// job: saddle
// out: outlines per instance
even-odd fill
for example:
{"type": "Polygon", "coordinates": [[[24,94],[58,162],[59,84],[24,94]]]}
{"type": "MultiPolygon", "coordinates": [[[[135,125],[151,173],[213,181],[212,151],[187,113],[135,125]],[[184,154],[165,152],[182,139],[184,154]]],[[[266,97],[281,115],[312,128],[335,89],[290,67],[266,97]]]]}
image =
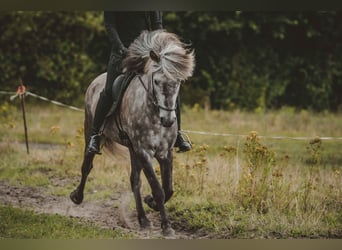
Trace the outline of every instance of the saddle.
{"type": "Polygon", "coordinates": [[[122,74],[117,77],[113,83],[112,90],[112,96],[113,100],[112,105],[109,111],[106,116],[107,117],[114,115],[120,106],[122,99],[123,96],[129,84],[136,75],[134,72],[127,72],[124,74],[122,74]]]}

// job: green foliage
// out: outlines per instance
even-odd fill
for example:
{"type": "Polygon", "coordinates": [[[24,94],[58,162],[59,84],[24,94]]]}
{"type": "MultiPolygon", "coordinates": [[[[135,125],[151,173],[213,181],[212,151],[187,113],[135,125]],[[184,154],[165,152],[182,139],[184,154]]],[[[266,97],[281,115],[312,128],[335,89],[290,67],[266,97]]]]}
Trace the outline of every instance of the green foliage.
{"type": "MultiPolygon", "coordinates": [[[[342,89],[342,69],[341,18],[341,12],[321,12],[317,11],[303,12],[259,12],[224,11],[220,12],[164,12],[164,25],[167,30],[178,34],[195,49],[197,66],[194,77],[182,86],[182,102],[191,105],[195,103],[209,106],[214,109],[240,109],[261,111],[280,108],[285,105],[303,109],[340,111],[342,107],[341,93],[342,89]]],[[[29,12],[15,11],[1,13],[0,69],[0,82],[1,90],[15,91],[21,79],[32,92],[68,103],[81,105],[85,90],[93,78],[106,70],[110,46],[104,27],[101,12],[65,12],[61,11],[49,12],[29,12]]]]}
{"type": "MultiPolygon", "coordinates": [[[[0,43],[0,74],[1,90],[15,91],[21,80],[28,88],[28,90],[47,97],[70,103],[81,97],[93,77],[97,74],[104,70],[103,65],[96,65],[97,54],[90,54],[94,40],[98,47],[104,35],[104,30],[100,13],[93,12],[19,12],[1,12],[0,19],[1,24],[0,29],[2,36],[0,43]]],[[[99,53],[105,53],[106,47],[105,45],[99,53]]]]}
{"type": "Polygon", "coordinates": [[[171,13],[164,15],[169,29],[191,41],[196,51],[197,65],[195,77],[188,83],[192,86],[184,88],[182,92],[183,100],[192,104],[204,100],[203,96],[198,98],[197,92],[210,98],[211,107],[215,109],[232,109],[237,107],[249,110],[279,108],[284,105],[316,110],[337,110],[341,108],[341,98],[339,94],[342,90],[341,73],[341,51],[342,47],[338,38],[341,34],[340,12],[244,12],[238,11],[234,12],[189,12],[171,13]]]}

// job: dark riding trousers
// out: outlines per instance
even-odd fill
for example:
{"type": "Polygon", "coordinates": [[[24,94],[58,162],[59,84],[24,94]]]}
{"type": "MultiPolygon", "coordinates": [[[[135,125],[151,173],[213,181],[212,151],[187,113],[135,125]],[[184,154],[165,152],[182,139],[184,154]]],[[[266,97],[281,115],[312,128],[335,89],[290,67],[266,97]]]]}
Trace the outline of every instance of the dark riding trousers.
{"type": "Polygon", "coordinates": [[[93,125],[92,134],[98,134],[102,125],[104,118],[112,105],[112,85],[114,81],[122,72],[121,64],[124,57],[129,46],[140,34],[144,30],[151,30],[162,29],[162,18],[160,12],[157,11],[153,12],[144,12],[140,11],[136,12],[124,12],[104,11],[104,23],[112,46],[109,60],[107,68],[107,77],[105,87],[101,94],[96,110],[93,125]]]}

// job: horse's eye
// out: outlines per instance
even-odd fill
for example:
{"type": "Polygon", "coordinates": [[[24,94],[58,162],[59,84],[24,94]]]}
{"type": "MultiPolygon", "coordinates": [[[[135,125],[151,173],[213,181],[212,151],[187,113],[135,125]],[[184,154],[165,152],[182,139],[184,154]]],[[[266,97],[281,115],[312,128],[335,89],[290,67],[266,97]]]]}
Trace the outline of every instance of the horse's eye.
{"type": "Polygon", "coordinates": [[[161,81],[155,80],[154,79],[154,84],[158,86],[159,86],[160,82],[161,81]]]}

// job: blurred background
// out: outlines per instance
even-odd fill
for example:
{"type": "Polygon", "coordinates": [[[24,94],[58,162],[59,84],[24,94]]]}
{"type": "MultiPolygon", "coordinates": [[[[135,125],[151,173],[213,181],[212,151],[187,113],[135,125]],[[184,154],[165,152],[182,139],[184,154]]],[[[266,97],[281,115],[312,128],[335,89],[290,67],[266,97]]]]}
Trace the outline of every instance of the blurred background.
{"type": "MultiPolygon", "coordinates": [[[[207,109],[259,111],[276,110],[285,106],[316,111],[341,111],[342,107],[342,12],[331,11],[327,12],[314,11],[298,12],[258,12],[230,11],[212,12],[163,12],[165,29],[177,34],[195,50],[197,64],[194,76],[182,86],[181,95],[183,104],[191,106],[196,105],[207,109]]],[[[49,98],[73,105],[82,106],[86,88],[97,75],[105,71],[110,50],[110,44],[103,25],[103,13],[99,11],[13,11],[0,13],[0,91],[15,91],[21,81],[27,86],[27,90],[49,98]]],[[[9,97],[0,95],[1,100],[9,97]]]]}

